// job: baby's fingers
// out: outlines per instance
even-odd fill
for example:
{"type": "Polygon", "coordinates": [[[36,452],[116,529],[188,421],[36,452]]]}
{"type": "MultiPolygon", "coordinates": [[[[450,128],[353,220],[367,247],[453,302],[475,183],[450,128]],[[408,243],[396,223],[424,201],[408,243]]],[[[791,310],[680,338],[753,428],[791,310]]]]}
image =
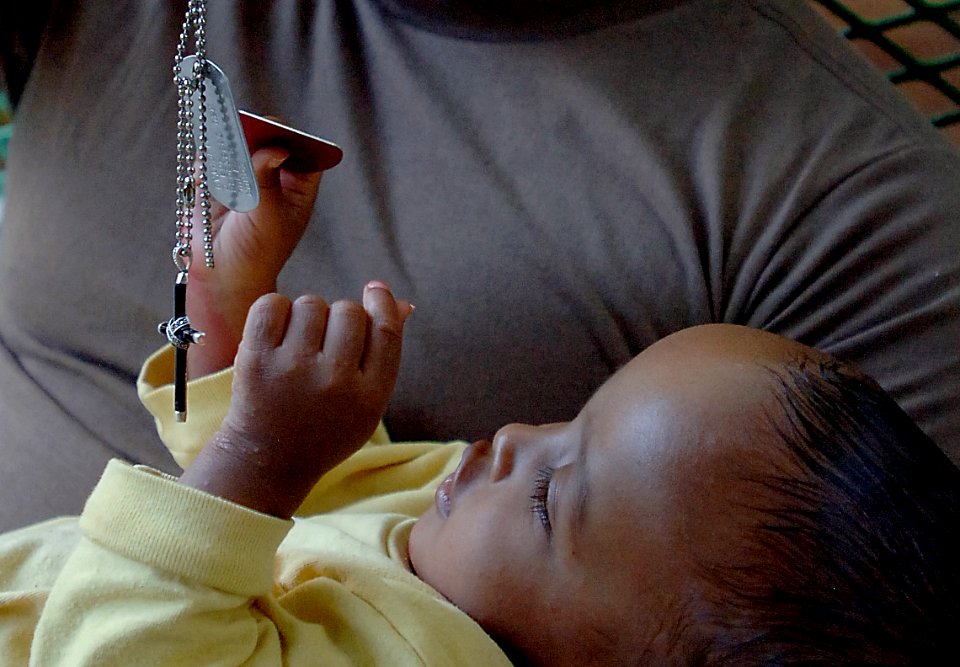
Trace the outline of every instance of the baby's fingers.
{"type": "Polygon", "coordinates": [[[367,316],[360,304],[349,301],[337,301],[331,306],[322,351],[323,357],[333,363],[332,369],[339,374],[355,375],[360,366],[363,353],[367,323],[367,316]]]}
{"type": "Polygon", "coordinates": [[[412,307],[407,301],[397,302],[386,284],[372,280],[364,289],[363,304],[370,318],[370,323],[364,356],[361,362],[361,372],[389,385],[391,389],[399,369],[401,354],[403,327],[404,322],[412,311],[412,307]]]}
{"type": "Polygon", "coordinates": [[[276,348],[283,341],[290,317],[291,305],[290,300],[280,294],[272,293],[264,295],[257,299],[249,309],[243,332],[241,346],[254,351],[262,351],[276,348]]]}
{"type": "Polygon", "coordinates": [[[317,355],[322,349],[326,332],[329,307],[320,297],[305,295],[298,298],[293,304],[289,323],[284,344],[310,355],[317,355]]]}

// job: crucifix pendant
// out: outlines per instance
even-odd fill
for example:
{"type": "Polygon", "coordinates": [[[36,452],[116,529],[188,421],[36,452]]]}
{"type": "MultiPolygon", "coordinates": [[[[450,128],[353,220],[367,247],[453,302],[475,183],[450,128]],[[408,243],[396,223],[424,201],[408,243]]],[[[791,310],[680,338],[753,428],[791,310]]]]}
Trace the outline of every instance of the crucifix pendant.
{"type": "Polygon", "coordinates": [[[193,329],[186,314],[186,292],[189,273],[185,270],[180,270],[177,276],[174,288],[174,313],[171,319],[158,325],[158,331],[167,337],[168,342],[175,348],[174,393],[174,408],[177,422],[185,422],[187,414],[186,394],[187,374],[187,355],[190,344],[203,345],[205,333],[193,329]]]}

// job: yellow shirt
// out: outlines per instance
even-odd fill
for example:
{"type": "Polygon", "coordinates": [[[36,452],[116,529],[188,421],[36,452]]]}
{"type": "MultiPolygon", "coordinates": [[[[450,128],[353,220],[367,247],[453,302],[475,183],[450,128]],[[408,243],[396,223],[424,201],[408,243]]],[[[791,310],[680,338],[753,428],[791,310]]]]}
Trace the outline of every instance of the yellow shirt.
{"type": "MultiPolygon", "coordinates": [[[[182,485],[159,472],[111,461],[79,519],[58,519],[0,536],[0,665],[103,667],[217,665],[391,665],[510,665],[501,650],[477,624],[410,572],[406,543],[414,520],[432,503],[435,486],[455,467],[464,445],[428,443],[391,444],[382,426],[369,444],[323,478],[291,522],[267,516],[182,485]]],[[[170,376],[173,356],[164,350],[147,361],[139,382],[140,397],[157,419],[159,431],[181,466],[189,463],[216,427],[228,404],[232,375],[229,370],[190,383],[190,418],[184,425],[173,421],[170,376]]]]}

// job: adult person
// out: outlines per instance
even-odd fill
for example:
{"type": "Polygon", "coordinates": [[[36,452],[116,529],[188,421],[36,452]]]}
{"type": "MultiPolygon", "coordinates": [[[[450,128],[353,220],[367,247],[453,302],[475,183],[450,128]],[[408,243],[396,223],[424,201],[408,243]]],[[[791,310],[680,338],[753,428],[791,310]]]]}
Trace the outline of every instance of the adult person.
{"type": "MultiPolygon", "coordinates": [[[[395,439],[483,438],[503,422],[567,420],[609,373],[648,345],[678,329],[705,322],[734,322],[773,331],[855,362],[878,381],[956,461],[960,455],[960,415],[953,407],[960,389],[960,198],[958,153],[808,7],[793,0],[664,0],[657,2],[450,2],[442,4],[399,0],[237,2],[209,3],[208,55],[227,72],[240,107],[278,116],[341,144],[345,161],[323,177],[316,214],[280,285],[286,293],[318,292],[336,299],[373,274],[418,305],[408,331],[401,379],[385,421],[395,439]]],[[[117,456],[175,471],[137,402],[132,383],[142,358],[159,343],[155,323],[168,317],[173,276],[175,99],[170,66],[186,3],[62,2],[38,10],[33,26],[0,19],[19,30],[2,48],[18,116],[9,163],[6,219],[0,246],[0,494],[0,527],[8,528],[51,515],[77,512],[108,457],[117,456]]]]}

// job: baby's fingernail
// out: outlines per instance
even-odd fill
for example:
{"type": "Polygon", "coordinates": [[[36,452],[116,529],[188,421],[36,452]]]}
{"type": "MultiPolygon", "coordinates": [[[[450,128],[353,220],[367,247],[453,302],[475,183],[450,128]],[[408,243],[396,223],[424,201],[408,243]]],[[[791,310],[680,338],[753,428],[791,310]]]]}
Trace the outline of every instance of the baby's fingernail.
{"type": "Polygon", "coordinates": [[[389,286],[385,283],[381,281],[376,280],[372,280],[366,284],[365,289],[382,289],[390,292],[389,286]]]}

